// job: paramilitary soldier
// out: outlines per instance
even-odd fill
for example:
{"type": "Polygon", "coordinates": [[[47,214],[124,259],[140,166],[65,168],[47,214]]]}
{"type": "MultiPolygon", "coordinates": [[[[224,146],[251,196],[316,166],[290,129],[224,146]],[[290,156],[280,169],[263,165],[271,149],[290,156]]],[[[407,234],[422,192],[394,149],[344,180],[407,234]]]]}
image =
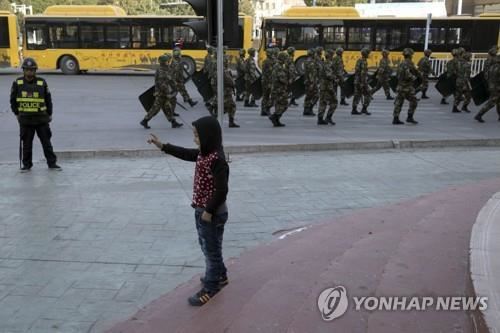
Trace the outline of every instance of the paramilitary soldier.
{"type": "Polygon", "coordinates": [[[286,68],[286,62],[289,55],[285,52],[281,52],[278,54],[277,61],[273,68],[273,73],[272,96],[275,106],[275,112],[269,117],[274,127],[282,127],[286,125],[282,123],[281,124],[280,119],[288,107],[288,97],[287,93],[288,87],[288,72],[286,68]]]}
{"type": "Polygon", "coordinates": [[[53,151],[51,140],[52,133],[49,124],[52,118],[53,106],[50,92],[46,81],[40,77],[36,76],[37,65],[34,59],[30,58],[26,58],[22,64],[24,76],[16,79],[12,85],[10,97],[10,103],[12,112],[16,115],[20,126],[20,137],[22,145],[22,163],[21,172],[28,172],[32,167],[32,146],[35,132],[40,139],[49,170],[63,170],[56,163],[57,158],[53,151]]]}
{"type": "Polygon", "coordinates": [[[474,118],[476,120],[481,123],[484,123],[482,116],[488,112],[492,108],[496,105],[496,109],[498,116],[498,121],[500,121],[500,53],[498,53],[495,60],[491,62],[489,67],[488,74],[488,84],[490,95],[489,99],[486,103],[480,110],[474,118]]]}
{"type": "MultiPolygon", "coordinates": [[[[245,71],[245,62],[246,62],[245,58],[246,54],[246,50],[244,49],[240,49],[239,52],[239,56],[236,63],[237,79],[244,79],[245,71]]],[[[244,91],[237,91],[236,94],[236,101],[243,101],[244,91]]]]}
{"type": "Polygon", "coordinates": [[[262,67],[262,86],[263,94],[261,104],[261,116],[270,116],[270,110],[273,106],[272,93],[273,67],[276,62],[276,58],[275,57],[276,53],[276,49],[272,48],[268,48],[266,51],[266,58],[263,62],[262,67]]]}
{"type": "Polygon", "coordinates": [[[422,92],[421,99],[426,99],[430,98],[426,95],[426,93],[428,89],[429,75],[434,72],[433,71],[431,66],[430,57],[432,53],[433,52],[429,49],[425,49],[427,50],[424,50],[424,57],[422,57],[419,61],[417,66],[422,78],[421,90],[422,92]]]}
{"type": "Polygon", "coordinates": [[[257,67],[255,62],[255,58],[256,50],[253,48],[248,48],[248,56],[245,62],[245,96],[244,107],[257,107],[259,106],[255,103],[255,99],[250,90],[252,85],[258,78],[258,74],[257,67]]]}
{"type": "Polygon", "coordinates": [[[304,64],[304,76],[305,92],[304,107],[303,116],[315,116],[313,109],[318,93],[318,77],[317,68],[315,60],[315,53],[314,49],[308,49],[307,54],[307,58],[304,64]]]}
{"type": "Polygon", "coordinates": [[[344,79],[345,69],[343,59],[343,52],[344,52],[343,48],[340,47],[336,49],[336,55],[333,60],[333,65],[335,69],[336,67],[337,74],[336,74],[339,79],[339,81],[335,83],[335,88],[334,88],[337,95],[337,87],[340,86],[340,93],[341,99],[340,104],[343,105],[350,105],[346,102],[345,98],[344,85],[344,79]]]}
{"type": "Polygon", "coordinates": [[[399,116],[405,99],[409,101],[409,108],[406,122],[414,124],[418,124],[418,122],[414,120],[414,115],[417,105],[417,100],[415,93],[414,82],[419,74],[412,60],[414,52],[411,48],[405,48],[403,51],[404,60],[399,66],[397,72],[398,85],[397,88],[397,95],[394,103],[395,107],[394,106],[393,120],[392,125],[399,125],[405,123],[399,120],[399,116]]]}
{"type": "Polygon", "coordinates": [[[457,70],[455,96],[454,100],[454,104],[452,112],[459,112],[463,111],[469,113],[470,113],[468,106],[471,101],[471,87],[470,83],[471,67],[471,54],[467,52],[463,52],[462,57],[459,61],[457,70]],[[462,110],[459,109],[459,104],[463,101],[462,110]]]}
{"type": "Polygon", "coordinates": [[[370,103],[371,99],[368,83],[368,66],[367,61],[370,51],[368,48],[363,48],[361,51],[361,58],[357,60],[355,68],[354,91],[355,89],[351,115],[352,114],[355,115],[364,114],[369,115],[371,114],[367,109],[370,103]],[[363,107],[361,112],[357,112],[357,106],[361,99],[364,101],[362,103],[363,107]]]}
{"type": "Polygon", "coordinates": [[[318,115],[317,125],[325,125],[330,124],[335,125],[332,119],[334,113],[337,107],[337,99],[334,82],[337,80],[333,65],[333,59],[334,51],[330,49],[327,49],[326,54],[326,58],[323,64],[323,68],[320,74],[320,93],[318,115]],[[326,117],[324,120],[324,116],[327,106],[329,107],[326,117]]]}
{"type": "Polygon", "coordinates": [[[198,102],[192,100],[187,91],[185,86],[184,71],[184,66],[182,62],[181,53],[181,49],[176,47],[173,51],[173,59],[171,65],[172,70],[174,79],[177,85],[177,91],[182,95],[184,103],[189,103],[190,107],[194,107],[198,102]]]}
{"type": "MultiPolygon", "coordinates": [[[[452,49],[452,54],[453,58],[449,61],[447,62],[446,67],[446,77],[454,83],[455,83],[456,78],[458,69],[458,62],[461,56],[460,51],[459,49],[452,49]]],[[[441,104],[448,104],[444,96],[441,101],[441,104]]]]}
{"type": "Polygon", "coordinates": [[[224,58],[224,111],[228,114],[229,120],[229,128],[239,128],[240,126],[235,123],[234,119],[236,111],[236,105],[234,100],[233,95],[235,91],[235,82],[232,76],[231,71],[229,67],[229,57],[225,55],[224,58]]]}
{"type": "Polygon", "coordinates": [[[389,56],[389,51],[386,49],[382,49],[382,58],[379,63],[376,74],[377,80],[377,84],[370,93],[372,95],[381,88],[384,90],[387,100],[394,100],[390,93],[390,87],[389,83],[392,72],[389,56]]]}
{"type": "MultiPolygon", "coordinates": [[[[297,77],[297,72],[294,61],[295,57],[295,48],[293,47],[288,47],[287,51],[288,55],[288,59],[286,65],[288,70],[289,76],[289,87],[290,87],[297,77]]],[[[298,105],[292,95],[289,105],[298,106],[298,105]]]]}
{"type": "Polygon", "coordinates": [[[169,63],[171,60],[172,56],[168,54],[164,54],[158,58],[160,65],[155,74],[155,94],[154,92],[155,99],[153,105],[144,118],[140,123],[144,128],[148,129],[151,127],[147,124],[161,109],[169,122],[171,122],[172,128],[177,128],[183,126],[183,124],[176,122],[174,115],[174,107],[176,102],[177,86],[170,68],[169,63]]]}
{"type": "Polygon", "coordinates": [[[485,80],[488,80],[488,74],[490,66],[492,66],[496,61],[496,55],[498,51],[498,47],[497,46],[493,46],[488,52],[488,56],[484,64],[484,66],[483,71],[485,80]]]}

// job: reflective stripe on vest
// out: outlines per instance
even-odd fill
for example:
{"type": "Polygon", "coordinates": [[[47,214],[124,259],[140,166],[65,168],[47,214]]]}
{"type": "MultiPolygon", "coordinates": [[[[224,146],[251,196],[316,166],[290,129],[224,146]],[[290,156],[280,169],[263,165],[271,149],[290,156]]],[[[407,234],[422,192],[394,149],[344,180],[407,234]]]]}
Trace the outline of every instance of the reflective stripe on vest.
{"type": "Polygon", "coordinates": [[[36,113],[46,113],[47,109],[45,102],[45,92],[44,81],[39,79],[35,82],[29,83],[21,79],[17,80],[18,88],[18,95],[16,99],[17,104],[20,115],[24,114],[29,115],[36,113]]]}
{"type": "Polygon", "coordinates": [[[17,80],[17,84],[19,85],[23,85],[24,83],[25,82],[21,79],[19,80],[17,80]]]}

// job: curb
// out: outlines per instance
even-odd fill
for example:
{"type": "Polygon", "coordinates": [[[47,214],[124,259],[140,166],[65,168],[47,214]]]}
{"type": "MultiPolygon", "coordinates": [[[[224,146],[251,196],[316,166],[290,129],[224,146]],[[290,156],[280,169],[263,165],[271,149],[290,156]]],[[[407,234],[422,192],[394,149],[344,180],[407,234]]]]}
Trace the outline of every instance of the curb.
{"type": "Polygon", "coordinates": [[[471,278],[476,296],[488,297],[488,308],[482,312],[485,322],[489,329],[490,333],[500,333],[500,265],[497,259],[500,255],[500,247],[498,241],[498,237],[500,237],[500,191],[491,198],[481,210],[478,215],[472,230],[470,244],[470,262],[471,278]]]}
{"type": "MultiPolygon", "coordinates": [[[[268,153],[271,152],[293,152],[339,150],[377,150],[400,149],[448,148],[467,147],[500,147],[500,138],[496,139],[473,139],[443,140],[401,140],[373,141],[347,142],[296,144],[259,145],[226,146],[225,151],[230,154],[268,153]]],[[[138,157],[153,157],[158,156],[158,150],[154,149],[104,149],[100,150],[89,150],[57,151],[56,153],[59,159],[73,159],[121,157],[129,158],[138,157]]]]}

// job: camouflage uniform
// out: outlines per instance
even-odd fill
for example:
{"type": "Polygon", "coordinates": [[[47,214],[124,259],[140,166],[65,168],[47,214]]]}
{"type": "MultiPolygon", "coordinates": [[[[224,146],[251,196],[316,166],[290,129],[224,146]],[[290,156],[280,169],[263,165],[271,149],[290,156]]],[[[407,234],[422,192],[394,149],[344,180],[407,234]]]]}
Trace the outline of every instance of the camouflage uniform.
{"type": "Polygon", "coordinates": [[[192,107],[198,103],[192,100],[187,91],[185,86],[184,71],[184,67],[181,60],[181,53],[180,49],[175,48],[173,52],[173,58],[171,66],[173,73],[175,82],[176,82],[178,92],[180,93],[183,98],[183,101],[189,103],[192,107]]]}
{"type": "Polygon", "coordinates": [[[496,106],[498,117],[498,121],[500,121],[500,53],[490,64],[488,71],[488,84],[490,95],[489,99],[484,106],[483,106],[475,117],[476,120],[482,123],[483,121],[482,116],[488,112],[492,107],[496,106]]]}
{"type": "Polygon", "coordinates": [[[370,115],[367,109],[370,103],[371,99],[368,83],[368,70],[367,59],[370,52],[367,48],[361,50],[362,57],[357,61],[355,68],[354,91],[354,97],[352,107],[352,114],[360,114],[357,110],[357,106],[362,98],[363,100],[363,108],[361,112],[365,114],[370,115]]]}
{"type": "Polygon", "coordinates": [[[258,78],[258,74],[256,65],[254,57],[255,57],[255,49],[251,48],[248,51],[249,56],[247,58],[245,62],[245,107],[256,107],[255,98],[250,92],[251,86],[258,78]]]}
{"type": "Polygon", "coordinates": [[[462,59],[460,59],[458,63],[456,83],[456,87],[454,97],[454,105],[453,112],[461,112],[458,108],[459,104],[463,101],[462,111],[469,112],[468,106],[471,101],[471,88],[469,80],[470,80],[471,70],[470,53],[464,54],[462,59]]]}
{"type": "Polygon", "coordinates": [[[334,50],[327,50],[325,63],[324,61],[322,69],[320,73],[320,95],[319,100],[318,119],[317,124],[322,125],[330,123],[330,124],[335,125],[332,119],[334,113],[337,107],[338,103],[334,83],[337,75],[334,71],[333,62],[333,58],[334,50]],[[327,113],[326,120],[323,119],[325,111],[327,106],[330,106],[327,113]]]}
{"type": "Polygon", "coordinates": [[[269,118],[275,127],[279,127],[284,126],[279,120],[286,111],[288,107],[288,98],[287,94],[288,86],[288,72],[286,68],[286,63],[288,56],[286,52],[280,52],[277,61],[273,68],[273,72],[272,95],[275,105],[275,111],[269,118]]]}
{"type": "Polygon", "coordinates": [[[417,99],[415,95],[414,81],[418,75],[418,71],[412,61],[413,49],[405,49],[403,52],[405,59],[399,66],[397,72],[398,85],[397,90],[397,95],[394,104],[393,121],[393,125],[404,124],[398,119],[405,99],[409,101],[409,106],[407,122],[417,124],[413,117],[417,106],[417,99]]]}
{"type": "Polygon", "coordinates": [[[388,57],[390,53],[386,50],[382,50],[383,58],[380,60],[378,68],[376,73],[377,77],[377,86],[372,89],[371,94],[372,95],[382,87],[388,100],[392,100],[393,98],[390,93],[390,87],[389,83],[392,72],[390,61],[388,57]]]}
{"type": "Polygon", "coordinates": [[[148,123],[161,109],[169,122],[171,122],[173,128],[182,126],[182,124],[177,123],[174,117],[174,112],[176,101],[176,95],[177,93],[176,86],[169,63],[171,59],[171,55],[160,56],[160,67],[155,74],[155,94],[154,92],[155,99],[153,105],[140,124],[145,128],[149,128],[148,123]]]}
{"type": "Polygon", "coordinates": [[[484,64],[484,66],[483,71],[485,80],[488,80],[488,75],[490,66],[491,66],[495,63],[496,59],[497,47],[495,46],[488,51],[488,56],[484,64]]]}
{"type": "Polygon", "coordinates": [[[261,116],[270,116],[270,110],[273,106],[273,102],[271,92],[272,94],[272,73],[275,62],[276,64],[275,53],[275,49],[266,49],[266,58],[263,62],[262,67],[262,83],[263,95],[261,103],[261,116]]]}
{"type": "MultiPolygon", "coordinates": [[[[237,79],[242,78],[244,78],[245,74],[245,62],[246,62],[245,58],[246,52],[244,49],[240,49],[239,54],[239,58],[238,58],[236,63],[237,79]]],[[[242,101],[243,99],[244,92],[242,91],[237,91],[236,100],[237,101],[242,101]]]]}
{"type": "Polygon", "coordinates": [[[209,70],[212,60],[213,62],[213,57],[214,49],[212,46],[208,46],[207,50],[207,54],[204,59],[204,61],[203,72],[208,75],[209,70]]]}
{"type": "Polygon", "coordinates": [[[336,53],[337,54],[333,59],[333,67],[334,67],[337,74],[338,81],[334,82],[335,87],[334,87],[336,94],[339,86],[341,91],[340,96],[341,94],[341,100],[340,104],[343,105],[350,105],[345,101],[344,84],[344,79],[345,69],[342,56],[344,51],[342,48],[337,48],[336,53]]]}
{"type": "Polygon", "coordinates": [[[432,50],[425,50],[424,53],[424,57],[422,57],[419,61],[417,66],[422,78],[422,83],[421,87],[422,91],[422,99],[428,99],[428,96],[426,94],[428,87],[429,75],[434,72],[433,71],[431,66],[430,57],[431,53],[432,55],[432,50]]]}
{"type": "Polygon", "coordinates": [[[304,65],[304,77],[305,91],[304,110],[303,114],[309,116],[314,116],[313,107],[317,98],[318,90],[318,75],[316,62],[314,56],[314,52],[311,48],[308,52],[308,57],[304,65]]]}
{"type": "Polygon", "coordinates": [[[228,114],[229,120],[229,127],[236,128],[241,127],[233,121],[234,119],[236,111],[236,105],[234,100],[233,95],[235,91],[235,82],[232,75],[231,71],[229,67],[229,59],[226,55],[224,58],[224,112],[228,114]]]}
{"type": "MultiPolygon", "coordinates": [[[[290,87],[293,82],[294,82],[297,77],[297,72],[294,61],[295,49],[296,48],[290,47],[286,50],[289,56],[286,65],[289,74],[289,89],[290,87]]],[[[293,97],[291,97],[290,102],[289,104],[292,105],[296,106],[298,105],[293,97]]],[[[290,88],[289,90],[288,88],[288,93],[290,93],[290,88]]]]}
{"type": "MultiPolygon", "coordinates": [[[[453,58],[449,61],[447,62],[446,67],[446,74],[447,78],[453,81],[453,83],[456,78],[457,70],[458,63],[459,53],[458,49],[454,49],[453,48],[452,53],[453,58]]],[[[448,104],[445,97],[443,97],[441,101],[441,104],[448,104]]]]}

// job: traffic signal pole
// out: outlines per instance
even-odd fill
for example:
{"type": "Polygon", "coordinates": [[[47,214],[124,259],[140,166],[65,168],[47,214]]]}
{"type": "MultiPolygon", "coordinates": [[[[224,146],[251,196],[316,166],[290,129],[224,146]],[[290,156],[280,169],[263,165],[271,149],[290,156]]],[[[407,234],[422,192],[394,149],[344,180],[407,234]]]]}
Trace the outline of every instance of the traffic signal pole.
{"type": "Polygon", "coordinates": [[[223,28],[223,0],[217,0],[217,102],[217,110],[219,122],[222,130],[223,128],[224,102],[224,63],[223,28]]]}

